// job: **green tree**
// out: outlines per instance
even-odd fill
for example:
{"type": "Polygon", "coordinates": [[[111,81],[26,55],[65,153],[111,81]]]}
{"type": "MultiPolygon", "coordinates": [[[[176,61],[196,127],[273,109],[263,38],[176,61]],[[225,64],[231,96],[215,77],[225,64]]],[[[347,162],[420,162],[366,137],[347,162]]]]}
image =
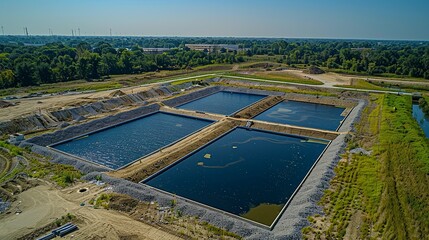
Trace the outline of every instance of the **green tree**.
{"type": "Polygon", "coordinates": [[[42,62],[37,67],[37,74],[38,78],[41,83],[50,83],[55,82],[55,78],[52,70],[49,64],[42,62]]]}
{"type": "Polygon", "coordinates": [[[28,61],[24,61],[17,64],[15,69],[16,79],[18,82],[20,86],[28,86],[35,85],[37,84],[35,76],[35,69],[34,64],[28,61]]]}
{"type": "Polygon", "coordinates": [[[0,88],[7,88],[15,86],[15,80],[14,75],[12,70],[8,69],[7,69],[3,71],[0,71],[0,88]]]}

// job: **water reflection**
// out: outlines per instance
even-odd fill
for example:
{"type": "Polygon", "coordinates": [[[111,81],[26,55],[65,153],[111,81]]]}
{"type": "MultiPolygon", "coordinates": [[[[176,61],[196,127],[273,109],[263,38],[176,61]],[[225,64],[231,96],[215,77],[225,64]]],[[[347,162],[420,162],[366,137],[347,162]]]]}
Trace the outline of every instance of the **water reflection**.
{"type": "Polygon", "coordinates": [[[282,102],[267,110],[254,118],[254,119],[259,120],[300,126],[314,128],[329,130],[333,131],[337,129],[344,117],[341,115],[345,108],[341,108],[328,105],[310,103],[293,101],[285,101],[287,102],[282,102]]]}
{"type": "Polygon", "coordinates": [[[199,150],[165,171],[145,182],[149,185],[180,196],[185,197],[216,208],[257,221],[266,225],[270,225],[290,198],[297,187],[326,146],[327,142],[321,141],[306,141],[302,138],[240,128],[238,128],[199,150]]]}
{"type": "Polygon", "coordinates": [[[427,138],[428,137],[429,139],[429,117],[425,116],[425,115],[421,108],[420,108],[419,104],[413,104],[413,116],[417,121],[423,130],[427,138]]]}

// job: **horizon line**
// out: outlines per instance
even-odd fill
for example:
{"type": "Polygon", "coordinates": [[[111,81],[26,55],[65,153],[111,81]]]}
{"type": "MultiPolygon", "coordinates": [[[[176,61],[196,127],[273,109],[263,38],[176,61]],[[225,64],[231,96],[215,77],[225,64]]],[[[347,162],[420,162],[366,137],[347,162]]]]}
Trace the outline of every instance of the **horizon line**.
{"type": "Polygon", "coordinates": [[[83,37],[104,37],[108,38],[123,37],[159,38],[220,38],[253,39],[293,39],[300,40],[298,39],[307,40],[305,39],[312,40],[344,40],[367,41],[397,41],[420,42],[429,42],[429,39],[393,39],[385,38],[387,39],[377,38],[352,38],[340,37],[336,38],[332,37],[291,37],[269,36],[208,36],[190,35],[186,36],[174,35],[132,35],[134,34],[128,35],[87,35],[75,36],[63,34],[56,34],[52,35],[46,34],[29,34],[28,36],[24,34],[6,34],[4,35],[0,35],[0,37],[39,37],[72,37],[76,38],[83,37]]]}

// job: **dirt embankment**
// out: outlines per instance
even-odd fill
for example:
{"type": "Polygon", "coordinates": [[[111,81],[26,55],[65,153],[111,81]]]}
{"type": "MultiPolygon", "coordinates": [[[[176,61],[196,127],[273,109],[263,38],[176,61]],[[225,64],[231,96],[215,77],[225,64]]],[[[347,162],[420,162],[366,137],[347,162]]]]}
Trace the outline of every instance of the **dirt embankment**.
{"type": "Polygon", "coordinates": [[[246,123],[244,122],[224,119],[204,129],[197,134],[194,134],[182,140],[177,143],[154,154],[144,159],[144,161],[138,161],[131,165],[123,169],[107,173],[114,177],[126,179],[135,182],[139,182],[165,167],[179,160],[186,155],[199,148],[226,132],[237,126],[243,125],[246,123]]]}
{"type": "Polygon", "coordinates": [[[161,86],[150,88],[147,87],[136,93],[126,94],[122,91],[114,91],[109,94],[105,94],[98,98],[96,93],[88,100],[87,94],[75,95],[69,100],[70,96],[53,96],[22,100],[21,104],[0,111],[0,134],[6,134],[18,132],[25,132],[23,133],[33,132],[55,128],[62,128],[65,122],[74,123],[89,119],[99,118],[110,114],[113,112],[120,112],[136,108],[136,106],[141,106],[151,102],[158,101],[163,98],[173,95],[173,93],[178,91],[183,87],[189,87],[187,83],[179,85],[171,86],[161,86]],[[35,105],[36,100],[43,103],[50,103],[43,105],[35,105]]]}
{"type": "Polygon", "coordinates": [[[266,98],[243,110],[237,113],[234,117],[248,119],[252,118],[257,115],[275,105],[283,100],[284,99],[280,96],[270,96],[266,98]]]}
{"type": "Polygon", "coordinates": [[[7,101],[0,100],[0,108],[6,108],[12,106],[13,106],[13,104],[7,101]]]}
{"type": "Polygon", "coordinates": [[[0,197],[3,201],[7,201],[12,202],[16,200],[16,195],[26,190],[38,185],[40,183],[39,181],[34,179],[30,179],[26,177],[21,175],[17,175],[16,177],[8,181],[1,184],[0,187],[0,197]]]}
{"type": "Polygon", "coordinates": [[[352,108],[356,106],[357,105],[357,101],[347,100],[343,99],[339,97],[335,98],[336,97],[322,97],[311,95],[296,94],[290,93],[291,94],[286,94],[285,98],[286,100],[297,101],[307,102],[314,103],[330,105],[348,108],[352,108]]]}
{"type": "Polygon", "coordinates": [[[314,138],[319,138],[328,140],[332,140],[336,138],[339,134],[331,131],[328,131],[312,129],[301,127],[290,126],[272,123],[265,122],[253,121],[253,123],[252,128],[264,130],[277,132],[302,136],[314,138]]]}

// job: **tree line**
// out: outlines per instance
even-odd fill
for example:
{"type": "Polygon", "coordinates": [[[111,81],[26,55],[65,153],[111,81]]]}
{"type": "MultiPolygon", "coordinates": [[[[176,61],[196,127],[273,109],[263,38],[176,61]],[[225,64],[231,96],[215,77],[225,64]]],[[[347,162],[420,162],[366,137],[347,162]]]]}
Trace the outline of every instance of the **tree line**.
{"type": "Polygon", "coordinates": [[[45,83],[61,82],[79,79],[93,80],[114,74],[132,74],[152,71],[182,69],[216,63],[232,63],[245,61],[246,56],[251,57],[255,55],[268,55],[277,56],[278,62],[290,65],[313,65],[343,72],[373,75],[391,75],[424,78],[429,79],[429,42],[394,41],[350,40],[287,39],[216,38],[150,37],[87,37],[41,36],[30,37],[16,36],[0,36],[0,88],[27,86],[45,83]],[[196,43],[217,44],[222,43],[237,44],[241,47],[239,52],[228,52],[222,51],[214,53],[190,50],[185,47],[185,43],[196,43]],[[163,47],[172,49],[164,53],[152,55],[144,52],[142,47],[163,47]]]}
{"type": "Polygon", "coordinates": [[[141,47],[136,45],[130,49],[126,48],[113,48],[108,42],[100,42],[93,46],[85,42],[81,42],[74,47],[68,46],[61,43],[52,43],[41,46],[0,45],[0,88],[18,87],[36,85],[46,83],[62,82],[79,79],[93,80],[98,79],[115,74],[135,74],[153,71],[166,70],[183,69],[203,65],[219,63],[233,63],[243,61],[243,58],[234,53],[226,52],[211,53],[200,51],[193,51],[189,49],[180,49],[176,48],[161,54],[146,54],[141,47]]]}

